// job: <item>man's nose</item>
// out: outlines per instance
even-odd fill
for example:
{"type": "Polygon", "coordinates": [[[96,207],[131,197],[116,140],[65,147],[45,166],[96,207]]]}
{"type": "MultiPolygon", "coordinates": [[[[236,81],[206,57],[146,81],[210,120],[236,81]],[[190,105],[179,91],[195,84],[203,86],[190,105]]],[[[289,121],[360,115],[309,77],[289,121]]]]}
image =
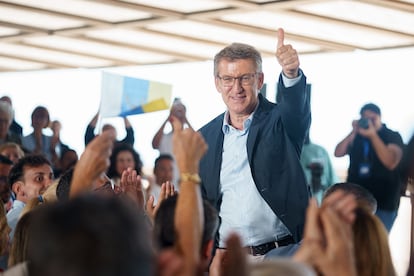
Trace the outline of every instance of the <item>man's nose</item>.
{"type": "Polygon", "coordinates": [[[243,91],[243,85],[242,87],[241,80],[238,78],[234,80],[234,83],[231,89],[231,91],[234,91],[238,93],[242,91],[243,91]]]}
{"type": "Polygon", "coordinates": [[[50,179],[45,180],[44,185],[45,188],[47,188],[53,183],[53,179],[49,178],[50,179]]]}

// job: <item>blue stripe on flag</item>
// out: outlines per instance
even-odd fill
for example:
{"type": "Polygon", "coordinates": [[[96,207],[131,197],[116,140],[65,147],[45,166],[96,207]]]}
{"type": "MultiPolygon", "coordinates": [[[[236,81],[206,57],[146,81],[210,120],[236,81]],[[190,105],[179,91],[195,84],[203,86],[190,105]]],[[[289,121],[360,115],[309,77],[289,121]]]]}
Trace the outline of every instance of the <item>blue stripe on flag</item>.
{"type": "Polygon", "coordinates": [[[133,109],[127,110],[126,110],[120,113],[119,116],[121,117],[125,117],[131,115],[140,114],[144,113],[144,109],[143,111],[142,106],[140,106],[133,109]]]}
{"type": "MultiPolygon", "coordinates": [[[[128,113],[147,102],[148,96],[149,86],[150,82],[147,80],[138,79],[129,77],[125,77],[123,84],[123,93],[121,107],[121,114],[128,113]]],[[[133,114],[138,114],[136,113],[130,113],[133,114]]],[[[142,114],[142,108],[141,111],[142,114]]]]}

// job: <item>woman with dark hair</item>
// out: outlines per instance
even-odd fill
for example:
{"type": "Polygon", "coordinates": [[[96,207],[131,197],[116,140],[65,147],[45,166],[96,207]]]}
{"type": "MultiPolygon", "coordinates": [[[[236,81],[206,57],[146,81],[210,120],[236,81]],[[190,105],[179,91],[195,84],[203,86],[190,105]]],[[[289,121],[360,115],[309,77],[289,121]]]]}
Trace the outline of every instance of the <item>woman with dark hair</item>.
{"type": "Polygon", "coordinates": [[[139,154],[133,147],[128,144],[124,143],[116,143],[110,158],[110,165],[107,172],[108,177],[114,181],[114,184],[119,186],[120,179],[123,171],[129,168],[136,170],[137,174],[142,175],[142,162],[139,154]]]}

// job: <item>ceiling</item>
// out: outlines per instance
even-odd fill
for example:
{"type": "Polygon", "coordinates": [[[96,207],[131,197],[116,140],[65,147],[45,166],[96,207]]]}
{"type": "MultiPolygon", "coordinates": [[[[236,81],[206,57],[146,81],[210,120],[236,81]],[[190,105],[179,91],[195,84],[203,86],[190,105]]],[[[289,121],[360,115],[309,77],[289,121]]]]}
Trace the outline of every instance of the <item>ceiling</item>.
{"type": "Polygon", "coordinates": [[[5,72],[38,70],[62,68],[94,68],[199,61],[209,60],[225,45],[235,41],[243,42],[253,45],[260,50],[264,57],[273,56],[276,43],[276,31],[280,26],[285,29],[286,42],[293,44],[300,54],[336,52],[344,51],[389,49],[414,46],[414,0],[363,0],[359,1],[345,0],[307,0],[285,1],[251,0],[98,0],[94,1],[72,0],[0,0],[0,71],[5,72]]]}

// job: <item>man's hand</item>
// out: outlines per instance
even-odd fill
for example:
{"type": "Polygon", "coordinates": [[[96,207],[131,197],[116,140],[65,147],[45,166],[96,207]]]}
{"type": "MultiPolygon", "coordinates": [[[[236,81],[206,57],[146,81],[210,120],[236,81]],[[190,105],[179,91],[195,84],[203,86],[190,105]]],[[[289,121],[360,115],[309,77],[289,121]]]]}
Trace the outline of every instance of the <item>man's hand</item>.
{"type": "Polygon", "coordinates": [[[284,45],[284,30],[280,28],[278,30],[278,40],[277,44],[276,57],[278,61],[282,68],[283,74],[288,78],[292,79],[298,76],[299,69],[299,65],[300,65],[298,56],[296,50],[290,45],[284,45]]]}
{"type": "Polygon", "coordinates": [[[157,201],[157,203],[154,207],[154,202],[155,200],[153,195],[151,195],[147,201],[146,206],[146,213],[153,223],[155,218],[156,213],[160,207],[160,205],[163,201],[169,197],[173,196],[176,192],[174,186],[171,182],[167,181],[161,185],[161,189],[160,194],[157,201]]]}
{"type": "MultiPolygon", "coordinates": [[[[177,202],[174,223],[177,240],[175,241],[174,246],[179,253],[183,256],[184,264],[184,271],[183,275],[195,275],[200,268],[201,252],[201,245],[204,222],[203,210],[200,186],[198,181],[194,181],[181,181],[180,194],[177,202]]],[[[177,118],[173,122],[173,147],[174,155],[177,161],[178,166],[181,173],[198,174],[198,167],[201,159],[207,149],[207,145],[200,133],[188,128],[182,130],[182,124],[177,118]]]]}
{"type": "Polygon", "coordinates": [[[102,133],[102,134],[94,138],[86,147],[79,160],[75,166],[71,185],[70,194],[71,197],[75,196],[81,192],[91,190],[93,187],[93,183],[106,171],[110,164],[109,158],[112,152],[113,144],[115,137],[115,131],[109,130],[102,133]]]}
{"type": "Polygon", "coordinates": [[[144,208],[144,197],[143,193],[141,180],[141,176],[137,174],[136,170],[134,170],[131,168],[127,168],[127,169],[123,171],[120,182],[120,185],[122,193],[136,203],[139,208],[142,209],[144,208]]]}
{"type": "Polygon", "coordinates": [[[318,208],[315,198],[309,202],[309,204],[306,215],[306,220],[303,239],[299,249],[295,254],[293,258],[298,261],[300,261],[312,266],[324,275],[356,275],[356,269],[354,253],[352,231],[351,227],[355,217],[354,211],[357,206],[357,204],[354,196],[340,191],[336,191],[323,200],[322,208],[318,208]]]}
{"type": "Polygon", "coordinates": [[[358,133],[363,136],[369,138],[369,139],[377,135],[377,131],[371,120],[368,120],[368,128],[364,128],[358,127],[358,133]]]}
{"type": "Polygon", "coordinates": [[[181,121],[174,117],[172,123],[174,131],[173,134],[173,146],[174,155],[177,161],[180,172],[185,173],[198,173],[198,166],[201,159],[207,150],[208,147],[201,134],[189,128],[183,129],[181,121]]]}

